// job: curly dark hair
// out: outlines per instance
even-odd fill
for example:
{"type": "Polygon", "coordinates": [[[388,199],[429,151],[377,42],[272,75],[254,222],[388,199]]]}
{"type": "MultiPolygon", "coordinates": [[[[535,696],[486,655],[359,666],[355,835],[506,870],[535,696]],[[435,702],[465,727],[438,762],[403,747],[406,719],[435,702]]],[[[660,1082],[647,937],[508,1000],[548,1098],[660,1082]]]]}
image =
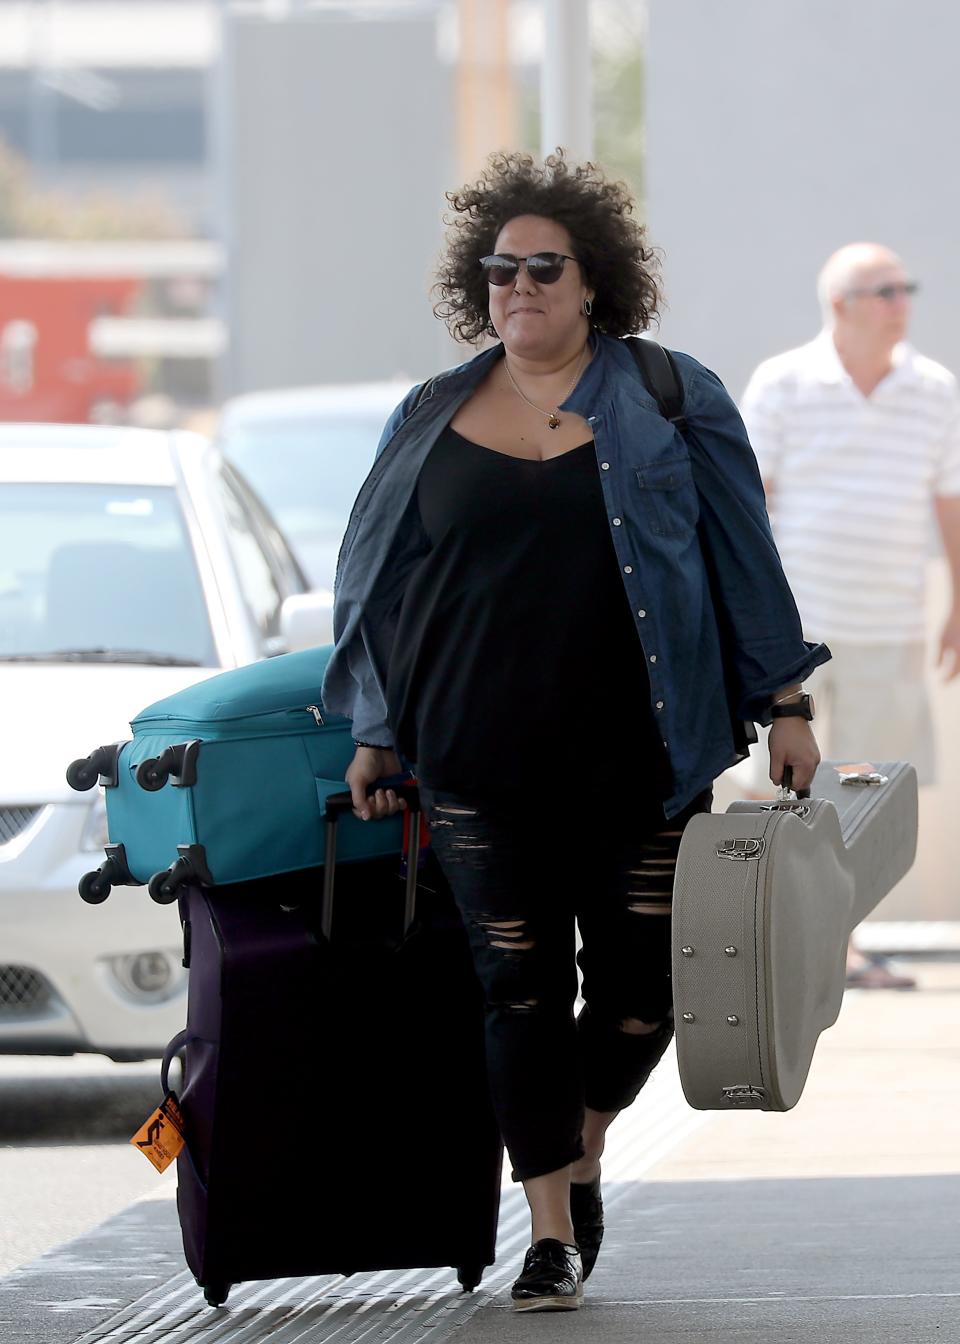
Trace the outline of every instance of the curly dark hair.
{"type": "Polygon", "coordinates": [[[658,255],[645,244],[645,228],[632,218],[633,201],[624,183],[609,181],[599,167],[591,163],[568,165],[560,148],[540,165],[530,155],[519,152],[495,152],[477,181],[445,195],[456,216],[444,218],[451,230],[433,291],[441,296],[433,310],[445,322],[455,340],[476,344],[485,334],[493,334],[488,305],[488,284],[479,264],[480,258],[493,252],[498,234],[508,221],[522,215],[537,215],[552,219],[568,230],[587,282],[595,289],[591,325],[617,338],[647,329],[657,317],[660,298],[658,255]]]}

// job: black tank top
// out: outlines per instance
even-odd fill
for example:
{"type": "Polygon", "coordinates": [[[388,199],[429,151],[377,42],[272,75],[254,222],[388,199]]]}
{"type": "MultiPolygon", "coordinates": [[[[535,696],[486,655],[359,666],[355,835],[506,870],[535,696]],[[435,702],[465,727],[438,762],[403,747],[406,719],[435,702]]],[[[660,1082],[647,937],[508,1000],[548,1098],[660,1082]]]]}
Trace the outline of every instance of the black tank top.
{"type": "Polygon", "coordinates": [[[388,675],[388,714],[401,752],[417,765],[418,778],[430,787],[480,799],[578,782],[592,786],[605,780],[644,801],[660,801],[671,792],[669,765],[653,719],[644,657],[627,600],[609,530],[593,443],[588,443],[544,462],[516,458],[473,443],[448,426],[430,452],[418,479],[417,504],[431,548],[412,573],[403,600],[388,675]]]}

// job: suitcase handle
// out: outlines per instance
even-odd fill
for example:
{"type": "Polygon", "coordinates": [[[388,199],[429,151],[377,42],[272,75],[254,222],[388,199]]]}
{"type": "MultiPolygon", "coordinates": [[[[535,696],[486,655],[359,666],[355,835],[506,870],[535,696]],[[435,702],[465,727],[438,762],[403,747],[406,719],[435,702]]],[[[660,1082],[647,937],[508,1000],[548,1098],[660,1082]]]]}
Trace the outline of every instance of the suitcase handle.
{"type": "MultiPolygon", "coordinates": [[[[407,802],[410,821],[406,855],[406,879],[403,932],[405,936],[409,930],[415,917],[418,874],[418,858],[421,808],[418,787],[411,783],[391,782],[397,777],[389,777],[368,786],[368,797],[384,786],[394,789],[398,797],[407,802]]],[[[329,941],[332,933],[337,837],[337,825],[339,818],[352,810],[352,795],[350,790],[328,796],[326,803],[326,841],[321,918],[321,933],[329,941]]]]}
{"type": "Polygon", "coordinates": [[[188,1029],[184,1029],[173,1037],[166,1047],[162,1058],[160,1074],[161,1087],[165,1095],[170,1091],[169,1084],[169,1073],[173,1060],[184,1052],[186,1045],[196,1039],[195,1034],[188,1029]]]}
{"type": "MultiPolygon", "coordinates": [[[[378,789],[392,789],[398,798],[407,802],[409,809],[419,811],[419,791],[416,783],[411,783],[408,775],[394,775],[376,781],[367,787],[367,796],[373,796],[378,789]]],[[[352,809],[352,794],[348,791],[329,795],[326,801],[326,819],[328,823],[352,809]]]]}
{"type": "MultiPolygon", "coordinates": [[[[793,770],[791,765],[785,765],[783,769],[782,779],[780,787],[788,792],[793,792],[793,770]]],[[[811,793],[809,788],[795,790],[797,799],[805,799],[810,798],[811,793]]]]}

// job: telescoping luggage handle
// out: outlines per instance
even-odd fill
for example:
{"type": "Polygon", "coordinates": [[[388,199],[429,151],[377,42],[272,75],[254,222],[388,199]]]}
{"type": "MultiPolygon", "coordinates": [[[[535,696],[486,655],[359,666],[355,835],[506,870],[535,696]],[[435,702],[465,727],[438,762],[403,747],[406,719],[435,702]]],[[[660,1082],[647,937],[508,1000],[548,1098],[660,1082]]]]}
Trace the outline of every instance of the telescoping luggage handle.
{"type": "MultiPolygon", "coordinates": [[[[328,796],[326,802],[326,839],[321,919],[321,930],[324,937],[330,939],[332,931],[337,841],[337,825],[339,818],[352,810],[353,805],[351,792],[346,791],[328,796]]],[[[421,808],[418,789],[415,785],[390,783],[389,787],[406,802],[409,821],[406,854],[406,877],[403,932],[407,933],[415,918],[417,887],[421,808]]],[[[368,794],[373,794],[382,784],[373,784],[368,790],[368,794]]]]}

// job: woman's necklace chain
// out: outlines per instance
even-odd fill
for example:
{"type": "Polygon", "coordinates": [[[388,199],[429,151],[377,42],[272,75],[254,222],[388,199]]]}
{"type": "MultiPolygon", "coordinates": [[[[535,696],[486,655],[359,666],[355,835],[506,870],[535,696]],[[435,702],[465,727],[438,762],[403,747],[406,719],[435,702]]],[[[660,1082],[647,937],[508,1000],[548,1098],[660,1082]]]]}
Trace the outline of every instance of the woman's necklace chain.
{"type": "MultiPolygon", "coordinates": [[[[561,422],[558,406],[553,411],[548,412],[531,401],[521,390],[512,374],[505,357],[504,366],[508,377],[515,391],[525,403],[540,414],[546,416],[549,429],[557,429],[561,422]]],[[[564,402],[571,396],[579,381],[586,359],[589,346],[585,344],[570,387],[560,401],[564,402]]]]}

